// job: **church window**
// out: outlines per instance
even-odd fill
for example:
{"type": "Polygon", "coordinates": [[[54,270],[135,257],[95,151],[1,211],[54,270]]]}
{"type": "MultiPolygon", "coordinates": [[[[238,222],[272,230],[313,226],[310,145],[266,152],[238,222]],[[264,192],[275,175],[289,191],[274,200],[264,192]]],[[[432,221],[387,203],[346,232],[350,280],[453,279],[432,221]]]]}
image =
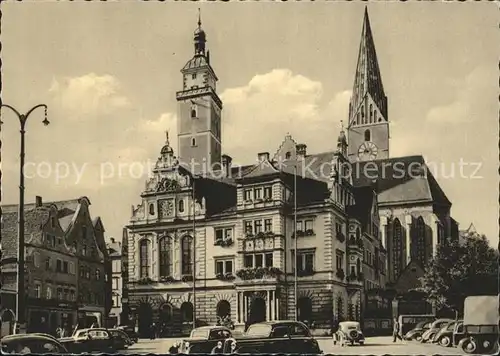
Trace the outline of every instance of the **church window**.
{"type": "Polygon", "coordinates": [[[286,158],[287,160],[291,158],[291,152],[286,152],[285,156],[285,160],[286,158]]]}
{"type": "Polygon", "coordinates": [[[167,277],[171,275],[171,267],[172,263],[171,258],[172,249],[171,238],[170,236],[165,236],[160,239],[159,244],[159,259],[160,277],[167,277]]]}
{"type": "Polygon", "coordinates": [[[415,233],[415,238],[416,242],[414,250],[415,256],[418,262],[423,266],[425,265],[426,261],[426,245],[425,226],[425,222],[421,216],[416,220],[415,233]]]}
{"type": "Polygon", "coordinates": [[[197,139],[193,138],[191,140],[191,146],[194,147],[196,146],[196,140],[197,139]]]}
{"type": "Polygon", "coordinates": [[[154,204],[150,204],[149,207],[149,213],[150,215],[154,215],[155,213],[155,211],[154,204]]]}
{"type": "Polygon", "coordinates": [[[392,266],[393,270],[393,278],[396,279],[398,278],[402,270],[403,262],[403,235],[402,226],[399,219],[395,219],[393,225],[393,234],[394,232],[393,241],[393,249],[392,247],[393,262],[392,266]]]}
{"type": "Polygon", "coordinates": [[[192,105],[191,108],[191,118],[197,118],[197,109],[196,105],[192,105]]]}
{"type": "Polygon", "coordinates": [[[370,123],[374,122],[373,121],[373,106],[374,105],[370,104],[370,123]]]}
{"type": "Polygon", "coordinates": [[[365,129],[364,136],[365,141],[370,141],[371,139],[371,133],[369,129],[367,129],[366,131],[365,129]]]}
{"type": "Polygon", "coordinates": [[[193,240],[191,236],[184,236],[182,240],[182,275],[191,275],[192,273],[192,258],[193,240]]]}
{"type": "Polygon", "coordinates": [[[140,278],[145,278],[149,277],[149,241],[145,239],[140,242],[139,256],[140,264],[140,278]]]}

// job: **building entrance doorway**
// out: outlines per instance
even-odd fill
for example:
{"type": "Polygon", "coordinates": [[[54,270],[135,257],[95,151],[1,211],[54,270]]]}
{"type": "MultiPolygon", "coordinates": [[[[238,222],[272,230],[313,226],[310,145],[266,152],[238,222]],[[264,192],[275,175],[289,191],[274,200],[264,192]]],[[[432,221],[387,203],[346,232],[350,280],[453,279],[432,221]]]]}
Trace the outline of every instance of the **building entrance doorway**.
{"type": "Polygon", "coordinates": [[[149,338],[150,336],[152,320],[153,315],[151,306],[148,304],[141,304],[139,308],[138,313],[139,318],[138,323],[139,335],[143,338],[149,338]]]}
{"type": "Polygon", "coordinates": [[[266,321],[266,301],[261,297],[255,297],[252,301],[251,303],[249,316],[248,320],[251,324],[266,321]]]}

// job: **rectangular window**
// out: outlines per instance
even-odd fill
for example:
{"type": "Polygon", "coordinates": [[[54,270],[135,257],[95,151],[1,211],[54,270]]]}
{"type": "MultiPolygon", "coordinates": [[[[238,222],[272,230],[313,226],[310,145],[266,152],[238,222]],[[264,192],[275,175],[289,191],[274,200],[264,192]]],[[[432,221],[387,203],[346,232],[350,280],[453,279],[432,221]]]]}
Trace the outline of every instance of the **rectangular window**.
{"type": "Polygon", "coordinates": [[[244,258],[244,267],[247,268],[252,268],[253,266],[253,255],[245,255],[244,258]]]}
{"type": "Polygon", "coordinates": [[[194,73],[192,75],[192,79],[196,79],[197,75],[198,74],[194,73]]]}
{"type": "Polygon", "coordinates": [[[41,298],[41,285],[37,283],[36,283],[34,287],[34,297],[37,298],[41,298]]]}
{"type": "Polygon", "coordinates": [[[63,300],[70,300],[68,299],[69,297],[69,290],[67,289],[63,289],[63,300]]]}
{"type": "Polygon", "coordinates": [[[51,286],[47,286],[46,289],[46,297],[47,299],[51,299],[52,297],[52,288],[51,286]]]}
{"type": "Polygon", "coordinates": [[[252,200],[252,191],[250,189],[246,189],[244,192],[244,199],[245,201],[249,201],[252,200]]]}
{"type": "Polygon", "coordinates": [[[117,277],[113,277],[112,282],[112,289],[114,290],[118,290],[119,284],[119,278],[117,277]]]}
{"type": "Polygon", "coordinates": [[[255,220],[254,223],[255,230],[255,234],[257,234],[261,232],[262,232],[262,220],[255,220]]]}
{"type": "Polygon", "coordinates": [[[254,191],[254,196],[256,200],[258,199],[262,199],[262,188],[256,188],[254,191]]]}
{"type": "Polygon", "coordinates": [[[297,221],[297,229],[295,230],[299,231],[303,231],[303,228],[302,221],[297,221]]]}
{"type": "Polygon", "coordinates": [[[216,276],[219,275],[232,274],[233,272],[233,261],[231,260],[217,260],[215,266],[216,266],[215,271],[216,276]]]}
{"type": "Polygon", "coordinates": [[[232,228],[226,228],[224,231],[225,239],[232,239],[232,228]]]}
{"type": "Polygon", "coordinates": [[[86,226],[82,226],[81,229],[81,231],[82,239],[86,239],[87,235],[87,230],[86,226]]]}
{"type": "Polygon", "coordinates": [[[271,199],[272,197],[272,187],[265,187],[264,190],[264,199],[271,199]]]}
{"type": "Polygon", "coordinates": [[[62,245],[63,243],[62,238],[61,237],[57,237],[57,245],[62,245]]]}
{"type": "Polygon", "coordinates": [[[306,232],[308,230],[313,230],[313,220],[305,220],[305,228],[306,232]]]}
{"type": "Polygon", "coordinates": [[[336,269],[339,270],[343,270],[343,254],[339,253],[337,253],[336,258],[336,269]]]}
{"type": "Polygon", "coordinates": [[[62,300],[63,296],[63,293],[62,288],[57,288],[57,298],[58,300],[62,300]]]}
{"type": "Polygon", "coordinates": [[[248,234],[252,234],[253,232],[252,222],[250,221],[245,221],[245,233],[248,234]]]}
{"type": "Polygon", "coordinates": [[[272,219],[265,219],[264,222],[264,229],[267,233],[268,232],[272,231],[272,219]]]}
{"type": "Polygon", "coordinates": [[[75,290],[70,290],[70,299],[71,301],[75,301],[76,299],[76,295],[75,290]]]}
{"type": "Polygon", "coordinates": [[[62,272],[62,261],[59,259],[57,259],[56,264],[56,272],[62,272]]]}
{"type": "Polygon", "coordinates": [[[216,241],[224,239],[223,238],[224,234],[224,230],[222,229],[216,229],[215,232],[215,239],[216,241]]]}
{"type": "Polygon", "coordinates": [[[118,295],[114,295],[116,296],[113,296],[113,306],[115,307],[119,307],[120,305],[120,299],[118,295]]]}
{"type": "Polygon", "coordinates": [[[266,253],[265,256],[265,266],[268,267],[273,267],[273,253],[266,253]]]}
{"type": "Polygon", "coordinates": [[[259,254],[255,255],[255,267],[263,267],[263,256],[262,254],[259,254]]]}
{"type": "Polygon", "coordinates": [[[64,261],[63,264],[63,273],[69,273],[69,266],[67,261],[64,261]]]}
{"type": "Polygon", "coordinates": [[[47,257],[45,261],[45,267],[46,271],[49,271],[51,268],[51,261],[50,257],[47,257]]]}

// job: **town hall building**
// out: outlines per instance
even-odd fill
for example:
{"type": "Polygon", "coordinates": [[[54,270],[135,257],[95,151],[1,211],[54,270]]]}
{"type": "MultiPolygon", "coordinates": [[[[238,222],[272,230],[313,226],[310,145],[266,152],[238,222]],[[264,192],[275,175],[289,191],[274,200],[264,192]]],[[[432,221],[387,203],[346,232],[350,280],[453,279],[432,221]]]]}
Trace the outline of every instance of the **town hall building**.
{"type": "Polygon", "coordinates": [[[152,322],[157,324],[161,335],[180,335],[188,332],[196,319],[196,325],[213,324],[228,315],[238,328],[252,322],[298,318],[316,329],[330,329],[333,320],[362,320],[370,309],[390,309],[391,305],[376,292],[390,287],[397,290],[412,287],[400,280],[416,280],[423,272],[423,267],[445,238],[453,237],[456,224],[450,216],[451,203],[426,167],[423,156],[391,157],[389,149],[389,112],[368,15],[365,11],[358,60],[347,124],[328,152],[308,153],[307,145],[287,135],[273,154],[262,152],[257,154],[257,164],[233,167],[231,156],[222,153],[223,145],[221,135],[223,103],[217,93],[217,79],[206,45],[206,35],[199,22],[194,35],[194,55],[182,69],[183,88],[176,95],[179,104],[177,141],[179,153],[174,153],[167,136],[150,179],[145,184],[140,204],[132,209],[132,216],[123,243],[128,255],[127,307],[141,334],[146,335],[152,322]]]}

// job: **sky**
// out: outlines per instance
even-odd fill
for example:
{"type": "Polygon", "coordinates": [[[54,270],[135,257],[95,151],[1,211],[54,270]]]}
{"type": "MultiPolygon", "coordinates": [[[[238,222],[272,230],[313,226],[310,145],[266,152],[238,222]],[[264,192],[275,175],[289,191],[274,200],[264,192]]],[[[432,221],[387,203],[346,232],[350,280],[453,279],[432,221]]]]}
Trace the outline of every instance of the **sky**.
{"type": "MultiPolygon", "coordinates": [[[[341,120],[347,121],[348,104],[353,84],[365,2],[239,3],[146,2],[138,1],[106,2],[74,2],[25,1],[2,3],[2,93],[4,102],[24,111],[39,103],[48,104],[49,127],[42,126],[43,110],[33,113],[28,121],[26,139],[26,201],[31,202],[40,194],[46,202],[86,196],[91,200],[91,213],[102,217],[108,237],[121,238],[122,227],[129,222],[132,206],[140,203],[150,164],[155,162],[165,141],[165,129],[175,138],[177,106],[175,94],[182,86],[181,68],[193,55],[193,36],[200,7],[212,65],[219,79],[218,92],[223,102],[222,151],[231,156],[235,164],[254,163],[258,152],[275,152],[287,133],[307,145],[310,153],[334,150],[341,120]]],[[[384,87],[387,96],[391,135],[390,154],[394,157],[421,153],[434,169],[434,175],[453,204],[452,215],[464,230],[472,223],[497,246],[498,242],[498,69],[499,45],[497,4],[482,2],[451,3],[393,2],[389,3],[369,2],[368,9],[384,87]]],[[[2,203],[17,203],[20,135],[16,116],[2,108],[2,203]]],[[[171,138],[172,145],[176,151],[176,140],[171,138]]]]}

